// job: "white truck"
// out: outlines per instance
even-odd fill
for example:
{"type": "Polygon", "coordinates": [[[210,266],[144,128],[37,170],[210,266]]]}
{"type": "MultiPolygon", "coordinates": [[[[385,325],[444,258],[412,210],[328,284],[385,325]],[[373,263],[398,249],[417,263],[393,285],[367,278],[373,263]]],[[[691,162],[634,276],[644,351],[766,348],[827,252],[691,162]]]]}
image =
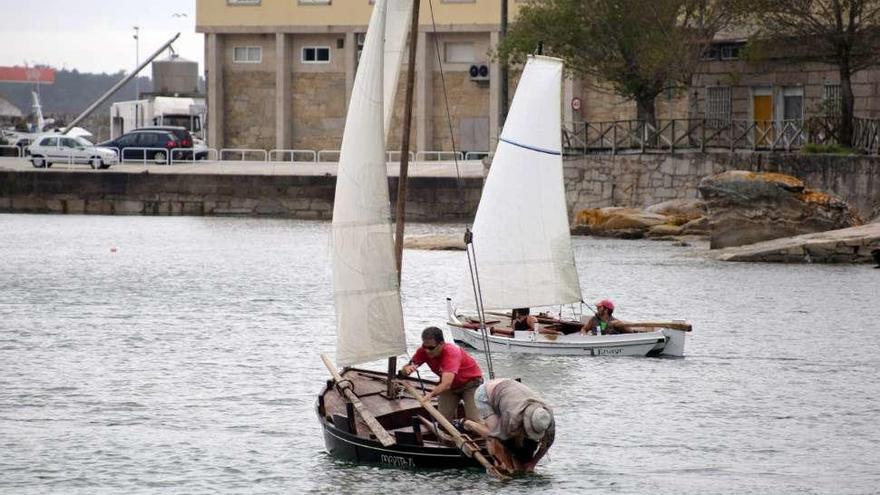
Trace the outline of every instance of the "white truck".
{"type": "Polygon", "coordinates": [[[145,99],[113,103],[111,107],[110,140],[135,129],[151,126],[181,126],[187,128],[194,137],[204,141],[203,125],[206,113],[206,103],[204,98],[157,96],[152,96],[145,99]]]}

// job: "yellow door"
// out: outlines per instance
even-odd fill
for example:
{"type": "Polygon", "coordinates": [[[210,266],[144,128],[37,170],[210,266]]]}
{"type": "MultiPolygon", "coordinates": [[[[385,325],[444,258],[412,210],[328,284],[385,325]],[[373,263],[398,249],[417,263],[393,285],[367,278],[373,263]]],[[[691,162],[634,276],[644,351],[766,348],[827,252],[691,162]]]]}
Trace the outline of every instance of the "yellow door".
{"type": "Polygon", "coordinates": [[[753,95],[753,113],[755,124],[755,141],[757,146],[769,146],[773,139],[772,114],[772,95],[753,95]]]}

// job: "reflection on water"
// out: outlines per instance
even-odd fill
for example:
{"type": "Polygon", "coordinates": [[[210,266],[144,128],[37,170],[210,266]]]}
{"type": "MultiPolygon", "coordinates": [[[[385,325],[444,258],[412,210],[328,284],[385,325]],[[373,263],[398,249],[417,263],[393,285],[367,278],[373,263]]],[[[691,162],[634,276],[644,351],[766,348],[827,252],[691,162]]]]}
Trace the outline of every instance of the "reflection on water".
{"type": "MultiPolygon", "coordinates": [[[[431,491],[479,493],[498,488],[480,472],[418,472],[345,464],[326,455],[313,409],[316,393],[327,376],[317,353],[333,352],[334,328],[328,262],[328,223],[247,219],[0,215],[0,493],[273,493],[284,492],[355,493],[431,491]]],[[[878,272],[866,266],[726,264],[705,259],[698,247],[677,247],[668,243],[576,238],[574,243],[586,300],[612,297],[622,319],[687,319],[695,325],[683,359],[541,357],[500,354],[493,356],[498,375],[519,377],[545,394],[557,411],[558,439],[538,476],[515,480],[504,491],[513,493],[592,491],[622,493],[874,493],[880,481],[880,441],[878,393],[878,272]]],[[[456,294],[462,252],[406,251],[403,301],[412,349],[422,327],[444,322],[446,295],[456,294]]],[[[457,225],[413,225],[408,232],[457,232],[457,225]]]]}

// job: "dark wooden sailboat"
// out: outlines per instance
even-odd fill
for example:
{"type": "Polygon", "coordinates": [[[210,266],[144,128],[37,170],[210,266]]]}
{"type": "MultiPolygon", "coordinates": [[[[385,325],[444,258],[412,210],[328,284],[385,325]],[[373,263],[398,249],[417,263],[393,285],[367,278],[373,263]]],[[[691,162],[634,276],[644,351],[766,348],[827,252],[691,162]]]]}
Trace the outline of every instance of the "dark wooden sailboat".
{"type": "MultiPolygon", "coordinates": [[[[388,357],[388,372],[348,367],[339,372],[327,356],[321,356],[332,377],[319,394],[316,407],[327,450],[334,456],[356,462],[411,468],[462,468],[483,466],[493,475],[501,477],[486,458],[477,442],[457,430],[421,397],[437,384],[428,380],[395,377],[396,357],[407,352],[399,285],[401,244],[399,242],[396,261],[391,226],[385,160],[385,140],[391,114],[382,101],[393,102],[394,74],[399,70],[400,56],[390,70],[382,62],[402,53],[408,27],[401,19],[410,20],[411,43],[415,44],[418,21],[418,0],[376,0],[350,101],[339,162],[331,238],[333,269],[334,300],[337,318],[337,362],[347,367],[388,357]],[[386,30],[386,16],[390,17],[390,29],[386,30]]],[[[397,210],[398,242],[403,236],[404,209],[415,48],[411,46],[404,123],[402,158],[397,210]]]]}
{"type": "MultiPolygon", "coordinates": [[[[354,405],[336,389],[337,380],[330,380],[318,399],[317,410],[323,429],[325,446],[333,456],[358,463],[372,463],[405,468],[458,468],[481,467],[477,461],[467,456],[458,448],[451,443],[452,439],[432,424],[432,418],[416,399],[405,395],[392,398],[387,397],[386,373],[362,369],[348,368],[341,373],[342,380],[351,383],[364,407],[372,413],[380,425],[392,436],[395,443],[385,446],[356,413],[354,405]]],[[[420,389],[423,385],[426,391],[430,391],[436,383],[413,379],[403,379],[420,389]]]]}

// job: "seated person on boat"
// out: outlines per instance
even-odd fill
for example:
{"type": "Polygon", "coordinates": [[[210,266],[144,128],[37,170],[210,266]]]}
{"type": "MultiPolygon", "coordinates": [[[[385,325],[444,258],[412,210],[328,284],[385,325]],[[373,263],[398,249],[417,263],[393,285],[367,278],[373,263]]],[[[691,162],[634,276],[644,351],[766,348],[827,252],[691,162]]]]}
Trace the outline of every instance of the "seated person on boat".
{"type": "Polygon", "coordinates": [[[625,333],[632,333],[632,330],[618,324],[621,322],[613,316],[614,306],[613,302],[607,299],[605,299],[595,304],[597,309],[595,315],[588,320],[581,329],[581,333],[586,335],[591,334],[595,335],[625,333]]]}
{"type": "Polygon", "coordinates": [[[415,353],[410,362],[401,369],[402,374],[409,375],[423,363],[427,363],[430,369],[441,378],[439,384],[424,397],[429,400],[433,397],[438,397],[438,410],[448,419],[453,420],[460,400],[464,402],[465,417],[475,421],[479,420],[479,414],[474,399],[475,389],[483,382],[481,369],[476,361],[460,347],[452,343],[445,343],[442,330],[436,327],[426,327],[422,333],[422,345],[415,353]]]}
{"type": "Polygon", "coordinates": [[[551,408],[538,393],[516,380],[503,378],[491,380],[477,388],[475,396],[482,420],[478,426],[468,422],[468,426],[487,438],[487,444],[490,452],[496,460],[498,467],[511,473],[524,472],[532,472],[538,462],[546,453],[555,440],[555,422],[551,408]]]}
{"type": "Polygon", "coordinates": [[[540,326],[536,317],[530,315],[530,308],[517,308],[513,310],[512,315],[511,326],[514,331],[536,331],[539,333],[546,334],[559,335],[563,333],[553,329],[540,326]]]}

